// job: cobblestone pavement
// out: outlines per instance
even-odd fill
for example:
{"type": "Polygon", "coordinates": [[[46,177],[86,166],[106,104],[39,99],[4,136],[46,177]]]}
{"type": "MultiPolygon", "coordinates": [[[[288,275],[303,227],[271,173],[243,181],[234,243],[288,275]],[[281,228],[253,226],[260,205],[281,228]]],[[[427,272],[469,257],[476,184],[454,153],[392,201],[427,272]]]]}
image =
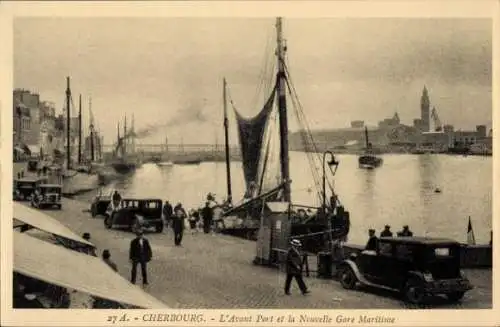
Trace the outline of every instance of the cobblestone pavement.
{"type": "MultiPolygon", "coordinates": [[[[182,248],[174,246],[172,229],[168,229],[161,234],[151,233],[146,234],[152,245],[153,259],[148,267],[149,285],[145,290],[173,308],[274,308],[369,309],[408,308],[396,295],[370,290],[346,291],[336,281],[311,278],[305,279],[311,291],[309,296],[302,296],[295,285],[292,286],[292,296],[283,295],[284,274],[274,269],[256,266],[251,263],[255,253],[255,242],[219,235],[213,235],[200,233],[193,235],[187,229],[184,236],[182,248]]],[[[112,258],[117,264],[121,275],[129,279],[130,265],[128,261],[128,246],[134,235],[126,231],[105,229],[102,217],[91,218],[88,212],[89,204],[67,199],[63,199],[63,211],[44,211],[78,233],[89,232],[93,243],[98,247],[99,253],[106,248],[111,251],[112,258]]],[[[465,296],[461,304],[453,305],[438,301],[432,305],[437,308],[491,308],[492,298],[491,270],[471,270],[465,272],[476,287],[465,296]]]]}

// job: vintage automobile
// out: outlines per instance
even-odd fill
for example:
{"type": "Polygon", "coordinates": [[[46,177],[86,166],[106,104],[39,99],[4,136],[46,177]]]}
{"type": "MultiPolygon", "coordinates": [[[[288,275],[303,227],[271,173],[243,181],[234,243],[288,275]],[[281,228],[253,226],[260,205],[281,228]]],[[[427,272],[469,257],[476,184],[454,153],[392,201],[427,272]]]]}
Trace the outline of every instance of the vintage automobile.
{"type": "Polygon", "coordinates": [[[13,179],[13,201],[30,201],[37,187],[41,184],[46,180],[45,178],[31,177],[27,177],[19,179],[13,179]]]}
{"type": "Polygon", "coordinates": [[[106,216],[109,214],[108,209],[110,205],[112,198],[112,192],[109,194],[102,194],[102,192],[99,192],[94,198],[91,204],[90,211],[92,217],[96,217],[97,215],[101,215],[106,216]]]}
{"type": "Polygon", "coordinates": [[[61,198],[62,190],[62,186],[58,184],[40,184],[35,190],[34,195],[31,199],[31,206],[40,209],[48,207],[55,207],[60,210],[62,207],[61,198]]]}
{"type": "Polygon", "coordinates": [[[105,227],[109,229],[116,227],[124,227],[132,231],[134,231],[138,229],[154,227],[156,232],[161,233],[164,227],[164,222],[162,216],[162,200],[158,199],[151,199],[125,198],[120,201],[119,205],[106,216],[104,220],[105,227]]]}
{"type": "Polygon", "coordinates": [[[431,296],[445,294],[449,300],[455,302],[461,300],[465,292],[473,288],[470,282],[462,273],[460,269],[460,244],[456,241],[445,239],[422,237],[381,237],[377,251],[363,251],[359,254],[355,254],[341,263],[338,269],[338,276],[342,285],[346,289],[353,289],[358,283],[365,286],[375,287],[400,292],[408,303],[422,304],[431,296]]]}
{"type": "Polygon", "coordinates": [[[33,158],[29,160],[27,164],[27,170],[31,172],[36,172],[40,167],[40,163],[38,159],[33,158]]]}

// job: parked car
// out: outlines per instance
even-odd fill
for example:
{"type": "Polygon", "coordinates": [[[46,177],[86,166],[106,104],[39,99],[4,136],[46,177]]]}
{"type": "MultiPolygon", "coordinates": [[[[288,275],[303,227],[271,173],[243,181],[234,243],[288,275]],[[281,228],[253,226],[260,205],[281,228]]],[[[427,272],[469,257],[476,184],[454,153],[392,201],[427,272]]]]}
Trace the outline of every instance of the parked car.
{"type": "Polygon", "coordinates": [[[27,163],[27,170],[31,172],[36,172],[40,168],[40,164],[39,159],[30,159],[27,163]]]}
{"type": "Polygon", "coordinates": [[[94,198],[91,204],[90,210],[92,217],[96,217],[98,215],[108,216],[108,209],[112,200],[112,192],[109,194],[104,194],[100,193],[94,197],[94,198]]]}
{"type": "Polygon", "coordinates": [[[345,289],[352,289],[358,284],[400,292],[406,301],[415,304],[423,303],[431,296],[442,294],[446,295],[451,302],[460,301],[465,293],[473,287],[469,281],[460,270],[460,244],[454,240],[422,237],[381,237],[377,251],[364,251],[343,261],[339,267],[340,282],[345,289]]]}
{"type": "Polygon", "coordinates": [[[46,180],[45,178],[31,177],[27,177],[19,179],[13,179],[13,201],[30,201],[37,187],[41,184],[46,180]]]}
{"type": "Polygon", "coordinates": [[[60,210],[62,207],[61,198],[62,190],[62,186],[58,184],[40,184],[35,190],[34,195],[31,199],[31,205],[36,208],[42,209],[43,208],[56,206],[60,210]]]}
{"type": "Polygon", "coordinates": [[[106,228],[123,227],[127,228],[132,231],[134,231],[139,228],[147,228],[154,227],[157,233],[161,233],[164,227],[164,223],[162,217],[162,200],[149,198],[147,199],[128,198],[126,199],[122,199],[119,205],[115,209],[110,211],[109,215],[105,217],[104,222],[106,228]]]}

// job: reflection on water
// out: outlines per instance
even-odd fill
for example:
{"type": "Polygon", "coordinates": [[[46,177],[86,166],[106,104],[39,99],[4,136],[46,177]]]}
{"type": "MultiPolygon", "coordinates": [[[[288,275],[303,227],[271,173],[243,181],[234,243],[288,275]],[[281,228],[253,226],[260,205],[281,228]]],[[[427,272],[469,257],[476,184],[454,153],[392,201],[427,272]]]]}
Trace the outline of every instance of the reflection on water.
{"type": "MultiPolygon", "coordinates": [[[[375,228],[379,233],[385,224],[391,225],[394,233],[407,223],[416,235],[441,236],[450,237],[462,242],[466,242],[467,218],[471,216],[477,243],[489,243],[492,214],[492,157],[469,157],[438,155],[384,155],[384,165],[374,170],[363,170],[358,168],[356,155],[339,155],[340,166],[335,177],[335,188],[347,210],[351,212],[352,229],[349,238],[354,243],[365,243],[368,228],[375,228]],[[436,193],[435,188],[440,188],[442,192],[436,193]]],[[[199,165],[177,165],[166,167],[159,167],[153,164],[144,165],[133,174],[110,186],[119,189],[124,196],[158,197],[164,200],[168,199],[171,203],[182,202],[187,208],[202,205],[207,192],[215,193],[218,199],[225,197],[226,191],[226,171],[224,162],[206,162],[199,165]]],[[[307,158],[304,153],[290,152],[293,203],[319,205],[317,193],[309,171],[307,158]]],[[[240,162],[234,162],[231,167],[233,195],[233,199],[240,199],[244,189],[243,174],[240,162]]]]}

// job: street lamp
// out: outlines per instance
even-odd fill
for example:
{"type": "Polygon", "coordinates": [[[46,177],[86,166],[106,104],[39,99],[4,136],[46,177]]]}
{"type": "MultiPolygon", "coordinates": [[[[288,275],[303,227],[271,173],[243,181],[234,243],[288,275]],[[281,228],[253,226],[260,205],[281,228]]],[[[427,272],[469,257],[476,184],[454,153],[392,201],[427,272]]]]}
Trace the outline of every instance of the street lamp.
{"type": "MultiPolygon", "coordinates": [[[[339,163],[335,158],[334,154],[330,151],[325,151],[323,154],[322,166],[323,170],[323,210],[326,210],[326,170],[325,167],[326,167],[325,163],[326,159],[326,155],[329,154],[331,159],[327,163],[329,167],[335,166],[335,171],[334,169],[333,174],[334,176],[338,167],[339,163]]],[[[324,212],[326,215],[326,211],[324,212]]]]}

